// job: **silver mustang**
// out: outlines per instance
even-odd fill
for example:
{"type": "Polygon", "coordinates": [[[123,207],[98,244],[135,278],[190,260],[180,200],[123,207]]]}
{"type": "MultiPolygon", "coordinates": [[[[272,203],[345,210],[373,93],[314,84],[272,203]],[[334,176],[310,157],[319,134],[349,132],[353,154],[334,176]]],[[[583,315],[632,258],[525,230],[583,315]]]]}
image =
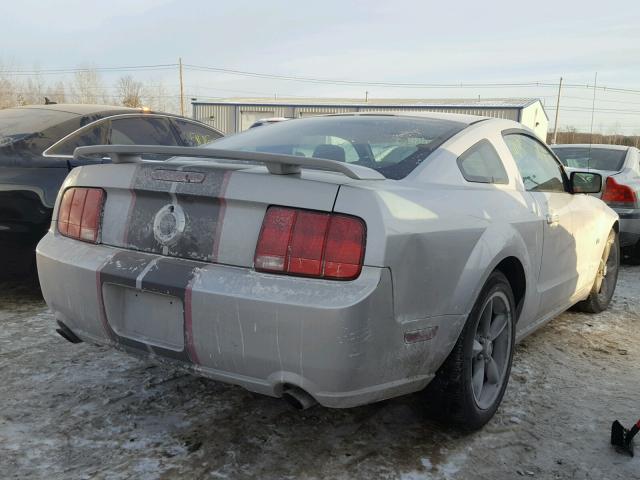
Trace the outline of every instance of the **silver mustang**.
{"type": "Polygon", "coordinates": [[[69,174],[58,197],[50,230],[36,250],[43,295],[59,323],[59,332],[70,341],[90,341],[187,367],[197,374],[288,400],[303,409],[317,402],[328,407],[352,407],[426,389],[428,401],[440,407],[441,418],[467,429],[479,428],[493,416],[507,387],[515,342],[572,305],[594,313],[607,308],[616,286],[619,259],[617,214],[591,193],[599,192],[602,181],[599,174],[575,171],[568,177],[555,155],[528,130],[513,121],[447,114],[408,115],[350,114],[291,120],[219,140],[203,148],[137,146],[79,147],[75,155],[102,153],[111,157],[114,164],[76,168],[69,174]],[[141,161],[142,152],[177,156],[166,162],[141,161]]]}

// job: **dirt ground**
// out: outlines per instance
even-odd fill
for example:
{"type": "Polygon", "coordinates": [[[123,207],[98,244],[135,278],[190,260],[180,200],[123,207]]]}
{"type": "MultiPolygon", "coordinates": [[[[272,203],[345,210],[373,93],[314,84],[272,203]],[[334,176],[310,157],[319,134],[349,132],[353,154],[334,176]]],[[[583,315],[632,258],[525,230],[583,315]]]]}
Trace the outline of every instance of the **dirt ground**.
{"type": "Polygon", "coordinates": [[[54,322],[36,287],[18,283],[0,283],[0,477],[34,479],[261,478],[396,478],[406,480],[440,478],[473,479],[640,479],[640,456],[633,459],[615,453],[609,445],[609,429],[613,418],[630,424],[640,416],[640,267],[623,267],[612,309],[597,316],[567,312],[519,344],[506,397],[495,418],[480,432],[464,435],[443,427],[424,416],[422,399],[416,395],[349,410],[333,410],[317,407],[300,413],[282,401],[157,366],[114,351],[85,344],[72,345],[54,333],[54,322]]]}

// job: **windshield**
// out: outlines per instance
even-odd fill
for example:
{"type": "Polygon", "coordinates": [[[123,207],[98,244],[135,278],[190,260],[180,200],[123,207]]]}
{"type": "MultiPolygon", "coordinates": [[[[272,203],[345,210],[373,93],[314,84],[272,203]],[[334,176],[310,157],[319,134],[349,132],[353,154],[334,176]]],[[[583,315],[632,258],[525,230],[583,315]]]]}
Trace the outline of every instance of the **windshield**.
{"type": "Polygon", "coordinates": [[[25,138],[37,132],[40,132],[60,123],[78,116],[71,113],[46,109],[32,108],[10,108],[8,109],[0,110],[0,146],[6,145],[25,138]]]}
{"type": "Polygon", "coordinates": [[[233,150],[278,153],[335,160],[368,167],[376,170],[387,178],[396,179],[403,178],[412,171],[442,143],[466,127],[467,123],[440,119],[383,115],[355,116],[325,116],[293,120],[273,124],[266,128],[254,128],[234,136],[223,138],[208,145],[214,148],[233,150]]]}
{"type": "Polygon", "coordinates": [[[604,170],[611,171],[618,171],[622,169],[627,152],[627,150],[599,148],[579,147],[563,147],[554,149],[554,151],[564,166],[571,168],[604,170]]]}

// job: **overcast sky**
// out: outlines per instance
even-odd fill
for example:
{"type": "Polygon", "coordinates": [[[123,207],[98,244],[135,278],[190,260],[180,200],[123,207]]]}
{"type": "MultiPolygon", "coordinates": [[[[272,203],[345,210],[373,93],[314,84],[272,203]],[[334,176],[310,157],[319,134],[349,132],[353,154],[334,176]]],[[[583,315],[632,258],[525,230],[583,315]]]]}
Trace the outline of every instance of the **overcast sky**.
{"type": "MultiPolygon", "coordinates": [[[[525,2],[505,1],[334,1],[311,2],[297,1],[112,0],[108,1],[72,0],[51,2],[24,0],[3,2],[0,35],[0,63],[25,70],[76,67],[83,64],[101,67],[176,63],[179,56],[188,64],[257,72],[318,78],[406,83],[482,83],[531,82],[556,83],[561,75],[570,84],[592,84],[596,70],[599,85],[637,90],[635,94],[597,91],[595,119],[596,130],[640,133],[640,1],[549,1],[525,2]]],[[[219,73],[184,70],[187,97],[307,96],[364,98],[366,90],[370,98],[397,97],[413,98],[542,97],[553,124],[556,87],[418,89],[333,85],[244,77],[219,73]]],[[[560,118],[560,126],[571,125],[583,130],[589,130],[592,89],[565,88],[560,118]]],[[[178,75],[175,69],[132,74],[149,85],[162,83],[173,96],[177,93],[178,75]]],[[[122,72],[102,75],[105,85],[112,84],[122,72]]],[[[47,82],[63,77],[47,75],[47,82]]]]}

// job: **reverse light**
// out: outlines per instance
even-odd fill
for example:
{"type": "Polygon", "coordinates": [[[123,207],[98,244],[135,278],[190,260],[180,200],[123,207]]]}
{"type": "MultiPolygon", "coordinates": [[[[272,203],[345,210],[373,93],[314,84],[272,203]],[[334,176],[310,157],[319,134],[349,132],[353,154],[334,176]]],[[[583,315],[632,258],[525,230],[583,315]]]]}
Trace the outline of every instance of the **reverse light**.
{"type": "Polygon", "coordinates": [[[341,280],[350,280],[359,276],[363,264],[365,244],[365,224],[361,219],[347,215],[326,213],[283,207],[269,207],[264,218],[256,249],[254,262],[256,270],[260,271],[341,280]]]}
{"type": "Polygon", "coordinates": [[[627,185],[620,184],[612,177],[608,177],[606,183],[605,189],[601,199],[607,203],[613,205],[635,206],[637,199],[635,191],[627,185]]]}
{"type": "Polygon", "coordinates": [[[95,243],[97,242],[101,216],[104,202],[104,190],[97,188],[69,188],[64,193],[58,211],[57,228],[62,235],[79,240],[95,243]]]}

